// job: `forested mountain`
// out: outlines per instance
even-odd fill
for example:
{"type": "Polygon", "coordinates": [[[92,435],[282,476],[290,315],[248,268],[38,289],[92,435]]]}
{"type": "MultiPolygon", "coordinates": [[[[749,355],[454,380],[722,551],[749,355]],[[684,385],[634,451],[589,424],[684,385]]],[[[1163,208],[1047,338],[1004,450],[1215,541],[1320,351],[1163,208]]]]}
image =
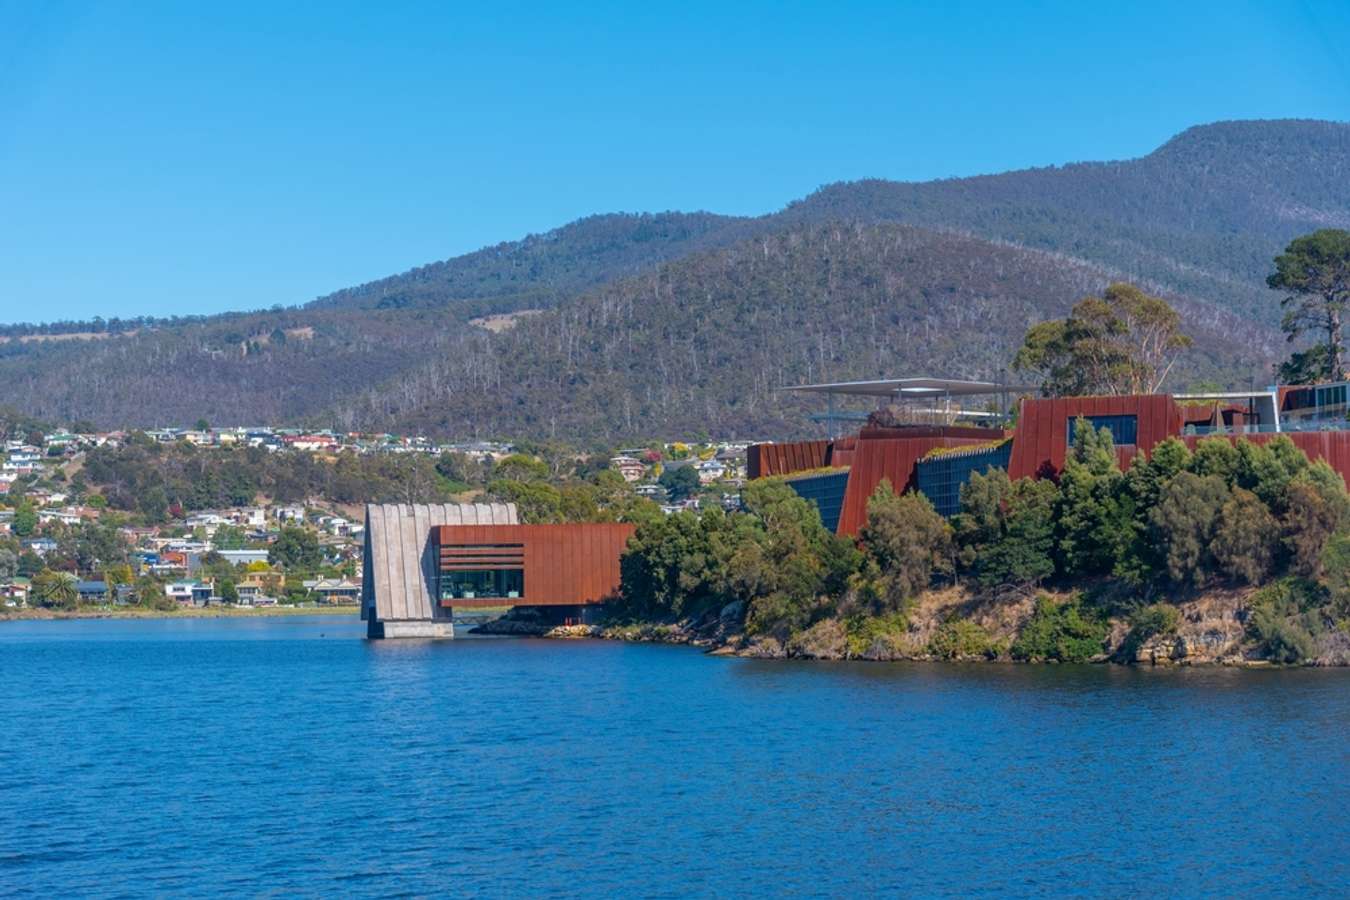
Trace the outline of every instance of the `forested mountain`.
{"type": "Polygon", "coordinates": [[[1273,255],[1293,237],[1321,227],[1350,227],[1350,124],[1291,120],[1262,122],[1228,122],[1188,129],[1145,158],[1123,162],[1086,163],[924,183],[901,183],[875,180],[831,185],[790,206],[779,218],[806,222],[836,219],[895,221],[931,227],[954,228],[1107,265],[1132,278],[1149,280],[1220,304],[1244,316],[1274,324],[1279,313],[1264,286],[1273,255]]]}
{"type": "Polygon", "coordinates": [[[915,373],[974,377],[999,374],[1028,324],[1063,313],[1074,299],[1120,277],[1164,293],[1182,309],[1199,345],[1175,381],[1201,376],[1241,386],[1266,380],[1269,362],[1285,350],[1275,332],[1279,299],[1262,286],[1272,258],[1293,236],[1321,227],[1350,225],[1350,124],[1285,121],[1223,123],[1189,130],[1140,160],[1072,165],[918,184],[867,181],[830,185],[770,216],[742,218],[706,214],[603,215],[334,294],[306,306],[182,321],[137,321],[134,332],[110,336],[105,323],[62,323],[63,334],[94,332],[104,339],[52,341],[0,337],[0,379],[10,404],[47,419],[89,419],[109,425],[283,422],[361,427],[422,428],[443,433],[592,439],[688,433],[785,435],[809,428],[795,402],[769,389],[792,381],[915,373]],[[498,335],[473,324],[477,316],[528,309],[547,310],[498,335]]]}
{"type": "Polygon", "coordinates": [[[309,304],[314,308],[397,308],[442,306],[451,301],[485,301],[485,312],[550,306],[563,298],[600,283],[638,272],[676,256],[726,244],[751,232],[754,220],[703,213],[688,214],[668,212],[656,214],[611,214],[590,216],[544,234],[501,244],[326,296],[309,304]]]}
{"type": "MultiPolygon", "coordinates": [[[[1007,377],[1006,366],[1028,325],[1065,314],[1074,300],[1105,287],[1108,272],[1063,257],[960,235],[901,226],[853,223],[801,226],[663,265],[650,274],[620,281],[562,305],[501,335],[474,339],[400,380],[397,390],[367,394],[357,408],[344,407],[344,420],[406,423],[435,432],[619,438],[648,432],[777,435],[804,430],[803,411],[819,404],[774,390],[795,383],[938,372],[977,378],[1007,377]]],[[[1178,378],[1220,377],[1260,370],[1262,357],[1274,349],[1269,331],[1212,308],[1178,300],[1198,343],[1178,378]]]]}

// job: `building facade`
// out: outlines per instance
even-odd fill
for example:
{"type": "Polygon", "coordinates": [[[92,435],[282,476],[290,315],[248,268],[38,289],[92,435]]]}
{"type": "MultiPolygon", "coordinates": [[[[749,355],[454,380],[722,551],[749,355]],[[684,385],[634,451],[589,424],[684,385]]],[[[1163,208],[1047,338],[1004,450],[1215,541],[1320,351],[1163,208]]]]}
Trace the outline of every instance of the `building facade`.
{"type": "Polygon", "coordinates": [[[510,607],[531,607],[547,614],[586,621],[619,590],[619,560],[635,526],[610,523],[521,525],[514,504],[475,504],[407,505],[396,504],[367,506],[361,611],[371,637],[454,637],[454,611],[510,607]]]}
{"type": "Polygon", "coordinates": [[[1176,436],[1192,448],[1207,436],[1264,443],[1284,435],[1311,459],[1323,459],[1344,478],[1350,475],[1350,427],[1343,384],[1302,388],[1282,388],[1242,394],[1043,398],[1021,400],[1014,427],[936,426],[863,427],[857,434],[832,440],[754,445],[748,449],[749,477],[785,476],[789,484],[819,507],[823,521],[839,534],[856,535],[865,522],[867,500],[884,478],[899,492],[912,489],[922,491],[945,516],[958,511],[960,486],[974,473],[1003,467],[1011,478],[1056,478],[1062,470],[1080,420],[1111,431],[1121,467],[1126,469],[1138,454],[1148,455],[1159,442],[1176,436]]]}

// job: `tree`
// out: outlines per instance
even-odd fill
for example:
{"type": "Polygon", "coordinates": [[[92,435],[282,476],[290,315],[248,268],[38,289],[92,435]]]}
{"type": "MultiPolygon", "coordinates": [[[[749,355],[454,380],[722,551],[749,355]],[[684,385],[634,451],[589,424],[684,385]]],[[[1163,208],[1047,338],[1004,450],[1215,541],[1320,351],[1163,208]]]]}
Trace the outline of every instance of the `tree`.
{"type": "Polygon", "coordinates": [[[1238,488],[1233,490],[1231,495],[1220,511],[1214,534],[1213,553],[1216,561],[1226,574],[1232,575],[1249,584],[1260,585],[1271,573],[1279,543],[1279,525],[1265,504],[1251,492],[1238,488]]]}
{"type": "Polygon", "coordinates": [[[194,427],[196,431],[202,432],[206,432],[210,430],[209,422],[204,418],[199,418],[196,422],[194,427]]]}
{"type": "Polygon", "coordinates": [[[1327,540],[1322,553],[1321,564],[1323,575],[1330,597],[1332,615],[1338,619],[1350,618],[1350,533],[1338,532],[1327,540]]]}
{"type": "Polygon", "coordinates": [[[38,522],[38,516],[33,506],[25,501],[17,507],[11,525],[13,533],[20,537],[29,537],[35,532],[38,522]]]}
{"type": "Polygon", "coordinates": [[[1306,480],[1298,480],[1289,485],[1285,500],[1285,511],[1281,521],[1284,545],[1290,555],[1290,569],[1295,574],[1311,578],[1320,577],[1323,550],[1330,537],[1342,525],[1343,517],[1335,502],[1314,484],[1306,480]]]}
{"type": "MultiPolygon", "coordinates": [[[[1309,331],[1323,333],[1326,350],[1321,380],[1340,380],[1344,379],[1342,320],[1346,305],[1350,300],[1350,232],[1338,229],[1322,229],[1295,239],[1287,247],[1284,253],[1274,258],[1275,272],[1268,277],[1267,283],[1271,288],[1288,292],[1281,304],[1283,311],[1282,328],[1291,342],[1309,331]]],[[[1300,364],[1306,366],[1309,361],[1306,357],[1300,364]]]]}
{"type": "Polygon", "coordinates": [[[0,578],[12,578],[19,572],[19,557],[17,553],[7,548],[0,548],[0,578]]]}
{"type": "Polygon", "coordinates": [[[1063,573],[1072,576],[1088,576],[1110,573],[1133,537],[1132,523],[1133,509],[1124,504],[1123,477],[1119,469],[1113,442],[1108,428],[1094,429],[1081,417],[1076,423],[1074,447],[1068,456],[1061,476],[1058,509],[1058,549],[1063,573]]]}
{"type": "Polygon", "coordinates": [[[77,579],[72,573],[46,569],[34,576],[31,589],[41,605],[52,608],[71,608],[77,605],[78,600],[77,579]]]}
{"type": "Polygon", "coordinates": [[[981,587],[1020,586],[1036,584],[1054,573],[1055,524],[1053,519],[1059,490],[1053,481],[1024,478],[1011,483],[1003,469],[994,469],[986,474],[974,473],[961,490],[961,511],[952,521],[962,567],[972,572],[981,587]]]}
{"type": "Polygon", "coordinates": [[[229,578],[223,578],[219,584],[219,595],[224,602],[232,604],[237,604],[239,600],[239,594],[234,580],[229,578]]]}
{"type": "Polygon", "coordinates": [[[1154,532],[1164,552],[1167,574],[1171,581],[1180,585],[1201,586],[1209,580],[1214,571],[1213,539],[1220,514],[1229,497],[1229,489],[1221,479],[1215,476],[1200,476],[1190,472],[1180,472],[1163,489],[1159,504],[1148,513],[1154,532]]]}
{"type": "Polygon", "coordinates": [[[323,564],[323,553],[316,535],[307,529],[291,526],[283,527],[269,552],[269,560],[274,564],[280,564],[288,570],[297,571],[314,570],[323,564]]]}
{"type": "Polygon", "coordinates": [[[696,468],[691,465],[686,465],[675,468],[665,467],[657,482],[665,489],[670,500],[677,502],[694,496],[701,486],[696,468]]]}
{"type": "Polygon", "coordinates": [[[1181,351],[1191,345],[1191,338],[1180,331],[1180,314],[1165,301],[1126,283],[1113,283],[1098,297],[1085,297],[1074,306],[1066,319],[1041,322],[1029,329],[1012,365],[1015,370],[1038,374],[1043,392],[1049,396],[1089,394],[1139,394],[1156,392],[1166,378],[1181,351]]]}
{"type": "Polygon", "coordinates": [[[1324,343],[1318,343],[1303,351],[1296,351],[1291,354],[1289,359],[1279,365],[1276,376],[1279,383],[1293,385],[1306,385],[1320,383],[1328,380],[1333,365],[1328,345],[1324,343]]]}
{"type": "Polygon", "coordinates": [[[952,571],[952,535],[950,526],[934,509],[930,501],[921,493],[913,492],[897,495],[888,480],[883,479],[870,497],[867,506],[867,520],[860,534],[862,545],[878,568],[881,578],[880,598],[887,608],[881,612],[901,609],[903,603],[929,587],[934,574],[952,571]]]}

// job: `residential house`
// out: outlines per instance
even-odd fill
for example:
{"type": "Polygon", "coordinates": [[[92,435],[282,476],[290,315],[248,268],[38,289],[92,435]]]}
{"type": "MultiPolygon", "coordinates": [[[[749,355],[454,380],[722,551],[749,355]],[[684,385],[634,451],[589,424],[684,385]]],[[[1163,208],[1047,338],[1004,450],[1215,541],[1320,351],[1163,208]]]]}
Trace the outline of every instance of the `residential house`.
{"type": "Polygon", "coordinates": [[[641,480],[646,472],[646,467],[637,459],[631,456],[621,455],[609,459],[610,468],[616,470],[629,483],[641,480]]]}
{"type": "Polygon", "coordinates": [[[284,591],[286,579],[283,574],[268,572],[254,572],[248,574],[236,583],[236,587],[240,605],[268,605],[259,601],[269,599],[274,599],[276,595],[284,591]]]}
{"type": "Polygon", "coordinates": [[[715,459],[710,459],[697,464],[698,477],[701,484],[708,484],[720,480],[727,474],[727,468],[723,463],[715,459]]]}
{"type": "Polygon", "coordinates": [[[29,578],[23,577],[15,577],[0,584],[0,600],[7,606],[21,606],[26,605],[31,591],[31,582],[29,578]]]}
{"type": "Polygon", "coordinates": [[[265,549],[235,549],[233,550],[220,550],[216,551],[220,556],[232,565],[247,565],[257,562],[267,563],[269,559],[269,551],[265,549]]]}
{"type": "Polygon", "coordinates": [[[45,557],[47,553],[54,552],[58,549],[58,542],[48,536],[23,539],[20,543],[25,550],[29,550],[41,557],[45,557]]]}
{"type": "Polygon", "coordinates": [[[209,602],[213,595],[213,586],[210,582],[193,581],[177,581],[169,583],[164,586],[165,596],[183,605],[204,606],[209,602]]]}
{"type": "Polygon", "coordinates": [[[80,511],[66,508],[53,510],[42,510],[38,512],[39,523],[48,524],[55,522],[68,526],[78,525],[82,520],[80,511]]]}
{"type": "Polygon", "coordinates": [[[107,602],[109,590],[106,582],[102,580],[82,580],[77,582],[76,587],[80,602],[101,604],[107,602]]]}
{"type": "Polygon", "coordinates": [[[359,602],[361,587],[359,583],[343,579],[321,579],[312,583],[305,583],[316,596],[319,602],[336,605],[354,605],[359,602]]]}
{"type": "Polygon", "coordinates": [[[266,510],[260,507],[250,507],[232,510],[229,514],[230,520],[237,526],[253,529],[265,527],[267,521],[266,510]]]}
{"type": "Polygon", "coordinates": [[[281,522],[303,523],[305,520],[305,510],[303,506],[278,506],[273,509],[273,515],[275,519],[281,522]]]}

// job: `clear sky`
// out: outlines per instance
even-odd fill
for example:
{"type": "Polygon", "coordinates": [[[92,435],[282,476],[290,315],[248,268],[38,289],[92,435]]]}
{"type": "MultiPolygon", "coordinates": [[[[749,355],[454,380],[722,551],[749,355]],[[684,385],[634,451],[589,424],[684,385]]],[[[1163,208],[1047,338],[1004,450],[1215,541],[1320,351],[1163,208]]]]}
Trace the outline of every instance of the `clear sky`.
{"type": "Polygon", "coordinates": [[[558,225],[593,212],[681,209],[751,214],[770,212],[828,182],[871,176],[917,180],[1064,162],[1140,156],[1187,126],[1221,119],[1292,117],[1350,119],[1350,1],[995,2],[559,4],[358,2],[86,3],[57,0],[0,0],[0,321],[210,312],[304,302],[333,290],[558,225]]]}

